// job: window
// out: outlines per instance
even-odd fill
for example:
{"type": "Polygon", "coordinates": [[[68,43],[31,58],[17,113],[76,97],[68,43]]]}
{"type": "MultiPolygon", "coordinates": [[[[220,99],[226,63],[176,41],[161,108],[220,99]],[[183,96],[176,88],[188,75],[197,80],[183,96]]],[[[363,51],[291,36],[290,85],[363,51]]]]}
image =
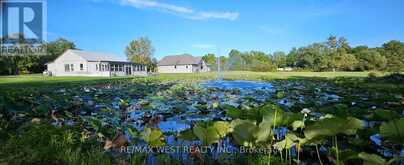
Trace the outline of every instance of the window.
{"type": "Polygon", "coordinates": [[[70,71],[74,71],[74,64],[70,64],[70,71]]]}
{"type": "Polygon", "coordinates": [[[119,66],[119,71],[122,72],[123,70],[123,65],[121,63],[119,66]]]}
{"type": "Polygon", "coordinates": [[[175,64],[174,66],[175,70],[177,67],[175,64]]]}
{"type": "Polygon", "coordinates": [[[64,66],[65,68],[65,72],[70,72],[70,65],[69,64],[65,64],[64,66]]]}
{"type": "Polygon", "coordinates": [[[80,70],[84,70],[84,65],[82,64],[80,64],[80,70]]]}
{"type": "Polygon", "coordinates": [[[103,64],[101,64],[101,71],[105,71],[105,65],[103,64]]]}
{"type": "Polygon", "coordinates": [[[187,70],[188,69],[188,65],[186,65],[187,70]]]}
{"type": "Polygon", "coordinates": [[[203,69],[203,65],[201,65],[201,69],[203,69]]]}
{"type": "Polygon", "coordinates": [[[98,65],[97,63],[96,65],[96,71],[98,71],[99,70],[98,65]]]}

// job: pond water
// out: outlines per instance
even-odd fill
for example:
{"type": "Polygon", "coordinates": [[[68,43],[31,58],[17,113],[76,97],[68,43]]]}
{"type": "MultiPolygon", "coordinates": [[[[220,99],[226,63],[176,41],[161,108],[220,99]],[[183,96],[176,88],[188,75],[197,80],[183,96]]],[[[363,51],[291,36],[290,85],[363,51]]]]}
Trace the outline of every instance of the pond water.
{"type": "Polygon", "coordinates": [[[212,88],[227,89],[231,89],[250,90],[265,90],[272,89],[273,87],[271,83],[265,82],[256,81],[238,80],[231,81],[227,80],[212,80],[214,81],[209,81],[202,83],[201,84],[202,87],[212,88]]]}

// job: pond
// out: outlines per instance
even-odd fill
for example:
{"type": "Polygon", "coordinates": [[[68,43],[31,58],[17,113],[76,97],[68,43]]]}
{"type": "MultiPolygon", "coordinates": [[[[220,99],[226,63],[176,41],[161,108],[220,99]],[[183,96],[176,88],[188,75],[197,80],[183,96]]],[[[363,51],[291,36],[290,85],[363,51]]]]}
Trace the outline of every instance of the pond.
{"type": "Polygon", "coordinates": [[[269,90],[273,88],[272,84],[268,82],[255,81],[239,80],[232,80],[234,81],[226,80],[211,80],[213,81],[209,81],[201,83],[202,88],[203,87],[210,88],[229,89],[251,90],[269,90]]]}
{"type": "MultiPolygon", "coordinates": [[[[198,84],[191,85],[190,89],[197,89],[196,93],[188,93],[189,89],[183,88],[181,92],[189,94],[184,97],[178,98],[177,94],[161,91],[159,97],[147,97],[143,99],[131,102],[135,104],[139,102],[147,103],[153,109],[146,111],[144,109],[140,112],[141,106],[129,113],[128,117],[137,123],[140,120],[151,116],[159,116],[161,122],[157,125],[163,133],[177,133],[190,128],[193,123],[198,122],[203,122],[215,120],[220,120],[227,121],[232,119],[226,117],[220,107],[226,104],[236,107],[242,106],[245,107],[254,107],[266,101],[274,93],[273,86],[269,83],[257,81],[245,81],[241,80],[233,81],[209,81],[198,84]]],[[[119,105],[119,100],[112,104],[116,107],[119,105]]],[[[144,127],[137,127],[140,132],[144,127]]],[[[181,86],[182,85],[178,83],[176,87],[181,86]]]]}
{"type": "MultiPolygon", "coordinates": [[[[319,138],[318,151],[314,150],[311,144],[302,144],[305,154],[318,152],[326,164],[336,163],[331,159],[326,161],[329,157],[333,158],[334,139],[338,133],[338,143],[342,150],[351,152],[351,148],[369,149],[385,158],[391,158],[404,153],[402,148],[393,149],[388,145],[392,144],[379,129],[382,124],[388,130],[397,123],[386,124],[386,122],[395,122],[404,115],[399,103],[403,95],[383,98],[383,102],[379,103],[381,94],[371,94],[340,87],[327,82],[317,81],[274,81],[216,80],[195,82],[179,81],[162,81],[141,80],[127,83],[100,85],[80,85],[71,88],[59,87],[55,89],[42,89],[34,92],[28,97],[14,96],[19,104],[26,103],[25,107],[34,106],[33,110],[21,111],[16,111],[12,120],[19,121],[31,121],[30,115],[36,117],[45,116],[43,120],[50,123],[55,127],[72,127],[79,126],[78,137],[85,135],[96,140],[98,145],[102,145],[112,141],[113,145],[104,149],[108,155],[130,157],[131,154],[120,154],[119,145],[114,143],[117,137],[124,137],[127,146],[184,146],[189,148],[207,147],[211,149],[228,148],[232,154],[225,159],[236,159],[241,155],[233,155],[242,147],[263,147],[274,149],[274,154],[279,158],[281,151],[296,162],[299,153],[295,142],[299,140],[313,142],[306,138],[319,138]],[[377,108],[382,107],[389,110],[377,108]]],[[[165,154],[180,161],[184,164],[190,164],[195,157],[191,158],[192,154],[182,151],[165,154]]],[[[227,153],[215,151],[202,154],[204,158],[216,161],[220,161],[227,153]]],[[[153,164],[161,153],[153,153],[148,156],[147,164],[153,164]]],[[[305,155],[301,163],[310,163],[318,157],[305,155]]],[[[393,143],[400,143],[401,139],[393,137],[393,143]]],[[[11,106],[7,109],[16,109],[23,106],[11,106]]],[[[257,154],[263,156],[267,154],[257,154]]]]}

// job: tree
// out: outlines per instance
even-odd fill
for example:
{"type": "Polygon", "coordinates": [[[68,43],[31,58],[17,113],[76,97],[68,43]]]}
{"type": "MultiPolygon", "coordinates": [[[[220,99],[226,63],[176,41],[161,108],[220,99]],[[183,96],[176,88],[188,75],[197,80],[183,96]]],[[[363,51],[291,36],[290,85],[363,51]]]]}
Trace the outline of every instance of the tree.
{"type": "Polygon", "coordinates": [[[404,71],[404,43],[402,43],[399,41],[398,41],[392,40],[394,41],[390,41],[384,44],[383,45],[381,49],[379,49],[380,53],[387,58],[388,63],[387,65],[387,69],[390,71],[396,71],[396,72],[400,71],[404,71]]]}
{"type": "Polygon", "coordinates": [[[288,54],[286,60],[287,66],[292,67],[296,67],[297,63],[297,49],[294,47],[288,54]]]}
{"type": "Polygon", "coordinates": [[[272,71],[276,70],[276,66],[273,65],[270,56],[260,51],[251,51],[246,54],[248,54],[247,56],[252,60],[248,62],[247,65],[249,65],[249,70],[254,71],[258,71],[265,72],[272,71]]]}
{"type": "Polygon", "coordinates": [[[358,59],[358,69],[361,70],[384,70],[387,64],[387,59],[378,52],[379,51],[373,50],[363,50],[356,54],[356,58],[358,59]]]}
{"type": "Polygon", "coordinates": [[[51,60],[50,61],[55,59],[65,52],[66,50],[71,49],[76,49],[76,45],[72,42],[67,40],[68,39],[60,38],[59,38],[54,41],[50,42],[46,44],[47,54],[48,55],[50,59],[47,60],[51,60]]]}
{"type": "Polygon", "coordinates": [[[242,53],[239,51],[234,49],[230,51],[228,60],[227,60],[225,68],[229,70],[245,70],[246,64],[245,57],[243,57],[243,53],[242,53]]]}
{"type": "Polygon", "coordinates": [[[135,63],[138,63],[147,65],[151,63],[152,56],[154,52],[154,48],[152,47],[151,42],[148,38],[144,37],[141,37],[141,38],[131,41],[127,47],[126,46],[125,52],[129,60],[135,63]]]}
{"type": "Polygon", "coordinates": [[[342,37],[341,36],[338,40],[338,49],[340,53],[348,53],[350,51],[351,47],[350,47],[348,42],[346,38],[342,37]]]}
{"type": "Polygon", "coordinates": [[[337,47],[337,43],[338,45],[337,41],[337,37],[332,35],[330,36],[329,36],[326,43],[330,49],[331,48],[333,50],[335,50],[337,47]]]}
{"type": "Polygon", "coordinates": [[[337,69],[340,70],[346,71],[350,71],[354,70],[358,62],[355,56],[351,54],[342,54],[338,56],[335,59],[337,65],[336,66],[337,69]]]}
{"type": "Polygon", "coordinates": [[[285,53],[281,51],[276,51],[278,52],[274,52],[272,56],[274,64],[278,67],[276,68],[285,68],[287,65],[287,57],[285,53]]]}
{"type": "Polygon", "coordinates": [[[217,59],[215,55],[211,53],[204,55],[202,58],[206,64],[210,67],[211,70],[217,70],[217,59]]]}
{"type": "Polygon", "coordinates": [[[156,58],[152,58],[151,62],[147,65],[147,68],[150,70],[148,71],[155,72],[156,72],[158,60],[156,58]]]}
{"type": "Polygon", "coordinates": [[[368,46],[364,45],[362,45],[352,48],[350,52],[348,53],[355,54],[356,54],[364,50],[368,50],[369,49],[368,46]]]}

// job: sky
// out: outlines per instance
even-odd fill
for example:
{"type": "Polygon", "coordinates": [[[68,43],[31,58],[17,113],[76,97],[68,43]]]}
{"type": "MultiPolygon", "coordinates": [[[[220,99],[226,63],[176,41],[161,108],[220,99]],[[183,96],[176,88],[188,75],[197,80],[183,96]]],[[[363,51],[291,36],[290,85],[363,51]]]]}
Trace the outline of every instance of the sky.
{"type": "Polygon", "coordinates": [[[125,58],[124,51],[129,42],[140,37],[149,37],[155,50],[154,57],[160,60],[163,56],[187,53],[198,56],[210,53],[225,55],[232,49],[243,51],[257,50],[269,53],[280,51],[288,52],[291,48],[304,46],[316,42],[323,42],[331,35],[347,38],[351,46],[366,45],[373,47],[379,46],[385,42],[393,39],[404,41],[404,1],[400,0],[254,0],[73,0],[47,0],[47,40],[52,41],[59,37],[65,38],[74,42],[79,49],[112,53],[125,58]]]}

